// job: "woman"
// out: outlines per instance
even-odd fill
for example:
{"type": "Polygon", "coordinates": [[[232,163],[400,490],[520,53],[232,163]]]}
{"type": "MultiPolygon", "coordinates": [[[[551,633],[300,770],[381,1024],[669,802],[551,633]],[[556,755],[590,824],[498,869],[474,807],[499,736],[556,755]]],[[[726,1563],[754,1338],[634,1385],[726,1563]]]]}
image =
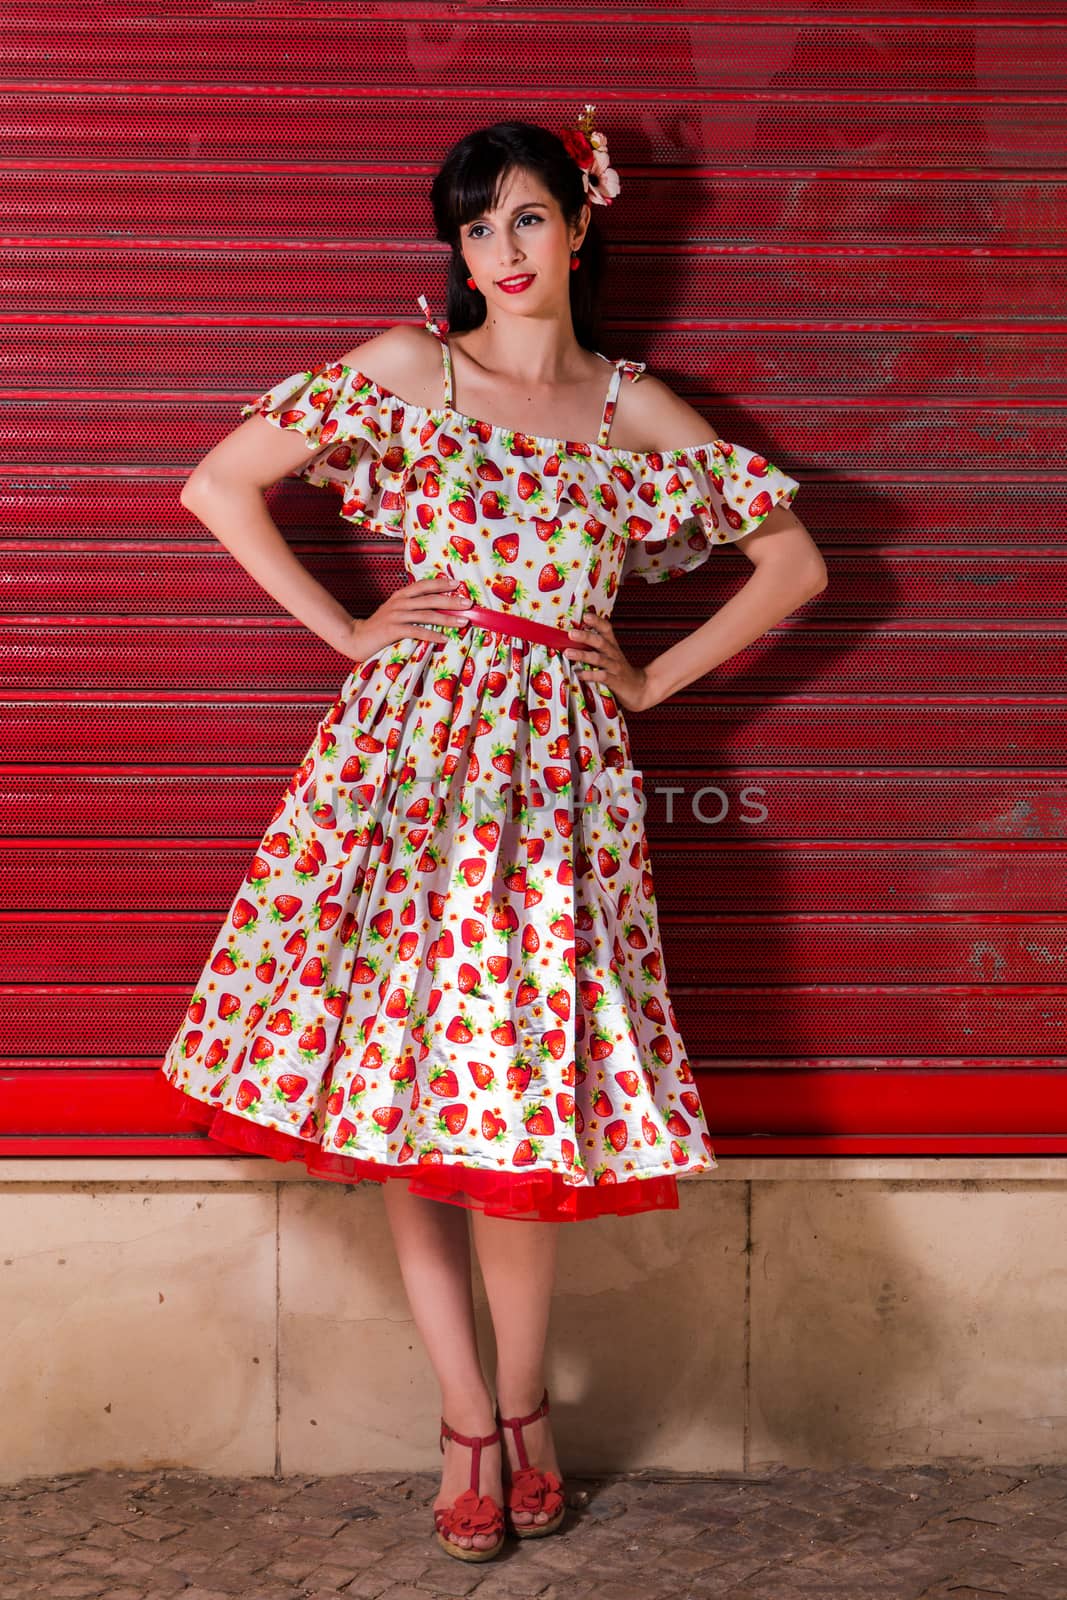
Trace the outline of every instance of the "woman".
{"type": "Polygon", "coordinates": [[[450,151],[431,190],[438,237],[451,245],[447,336],[427,313],[426,328],[398,325],[312,370],[293,374],[243,409],[249,419],[208,454],[189,479],[181,499],[281,605],[356,664],[279,803],[162,1066],[181,1108],[227,1145],[303,1162],[317,1177],[380,1181],[407,1293],[441,1389],[444,1472],[433,1512],[441,1545],[460,1559],[488,1560],[504,1541],[503,1471],[511,1530],[521,1537],[551,1533],[564,1514],[543,1366],[559,1221],[678,1206],[676,1177],[715,1167],[713,1150],[666,986],[637,771],[622,710],[647,711],[756,638],[825,586],[823,559],[788,505],[799,485],[760,455],[712,436],[706,421],[637,361],[610,361],[594,348],[599,250],[591,205],[610,203],[620,187],[588,109],[578,130],[507,121],[469,135],[450,151]],[[262,490],[290,473],[339,492],[341,516],[403,542],[409,581],[365,619],[354,618],[300,565],[267,513],[262,490]],[[628,572],[657,583],[701,564],[715,543],[739,540],[756,573],[705,625],[642,668],[622,655],[608,616],[628,572]],[[490,1304],[498,1352],[495,1414],[475,1346],[469,1225],[490,1304]]]}

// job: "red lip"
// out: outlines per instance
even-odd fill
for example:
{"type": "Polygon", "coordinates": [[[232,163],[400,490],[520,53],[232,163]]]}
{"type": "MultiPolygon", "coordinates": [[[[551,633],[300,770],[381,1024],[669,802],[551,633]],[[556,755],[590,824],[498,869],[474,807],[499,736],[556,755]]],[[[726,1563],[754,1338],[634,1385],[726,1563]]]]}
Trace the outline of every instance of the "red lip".
{"type": "Polygon", "coordinates": [[[525,287],[533,281],[535,275],[531,274],[527,274],[512,279],[502,280],[498,280],[498,286],[505,290],[505,292],[517,292],[525,287]]]}

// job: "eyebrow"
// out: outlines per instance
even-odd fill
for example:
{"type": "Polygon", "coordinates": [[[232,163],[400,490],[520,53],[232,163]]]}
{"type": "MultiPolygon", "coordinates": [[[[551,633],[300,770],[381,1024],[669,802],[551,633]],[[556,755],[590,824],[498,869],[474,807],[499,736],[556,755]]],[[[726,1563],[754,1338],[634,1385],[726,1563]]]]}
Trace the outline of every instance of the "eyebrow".
{"type": "MultiPolygon", "coordinates": [[[[509,214],[513,216],[518,213],[535,207],[546,208],[547,202],[530,201],[515,206],[509,214]]],[[[483,220],[487,214],[482,212],[476,217],[468,219],[467,225],[483,220]]]]}

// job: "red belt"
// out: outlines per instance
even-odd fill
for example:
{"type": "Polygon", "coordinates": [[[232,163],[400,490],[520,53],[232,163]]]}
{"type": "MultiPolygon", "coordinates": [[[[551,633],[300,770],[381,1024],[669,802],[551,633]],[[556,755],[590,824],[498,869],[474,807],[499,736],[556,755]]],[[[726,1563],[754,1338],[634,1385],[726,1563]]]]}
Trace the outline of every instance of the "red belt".
{"type": "Polygon", "coordinates": [[[476,604],[457,612],[457,622],[469,621],[492,630],[514,635],[547,645],[560,650],[576,648],[576,641],[572,640],[568,632],[517,614],[488,608],[476,604]]]}

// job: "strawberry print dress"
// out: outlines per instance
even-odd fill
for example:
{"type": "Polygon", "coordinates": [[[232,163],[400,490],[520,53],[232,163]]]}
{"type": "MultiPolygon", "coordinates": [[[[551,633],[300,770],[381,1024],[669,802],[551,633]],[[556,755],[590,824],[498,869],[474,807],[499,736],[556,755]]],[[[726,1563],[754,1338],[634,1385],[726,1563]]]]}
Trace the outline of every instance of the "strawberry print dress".
{"type": "MultiPolygon", "coordinates": [[[[677,1179],[717,1166],[704,1112],[669,996],[644,821],[643,785],[621,709],[606,684],[582,679],[560,648],[459,618],[435,639],[400,639],[354,665],[280,798],[224,920],[160,1070],[176,1110],[225,1147],[304,1163],[309,1175],[345,1182],[400,1180],[422,1195],[513,1219],[565,1221],[678,1207],[677,1179]]],[[[614,360],[596,442],[530,436],[456,412],[449,341],[419,299],[442,351],[444,402],[433,410],[410,404],[341,360],[290,375],[241,409],[303,436],[310,456],[295,475],[336,492],[341,517],[402,542],[409,579],[448,575],[478,604],[567,630],[585,608],[609,616],[627,574],[662,583],[702,564],[714,546],[743,536],[800,487],[765,457],[722,439],[661,453],[616,450],[609,437],[621,377],[638,381],[645,363],[614,360]]]]}

